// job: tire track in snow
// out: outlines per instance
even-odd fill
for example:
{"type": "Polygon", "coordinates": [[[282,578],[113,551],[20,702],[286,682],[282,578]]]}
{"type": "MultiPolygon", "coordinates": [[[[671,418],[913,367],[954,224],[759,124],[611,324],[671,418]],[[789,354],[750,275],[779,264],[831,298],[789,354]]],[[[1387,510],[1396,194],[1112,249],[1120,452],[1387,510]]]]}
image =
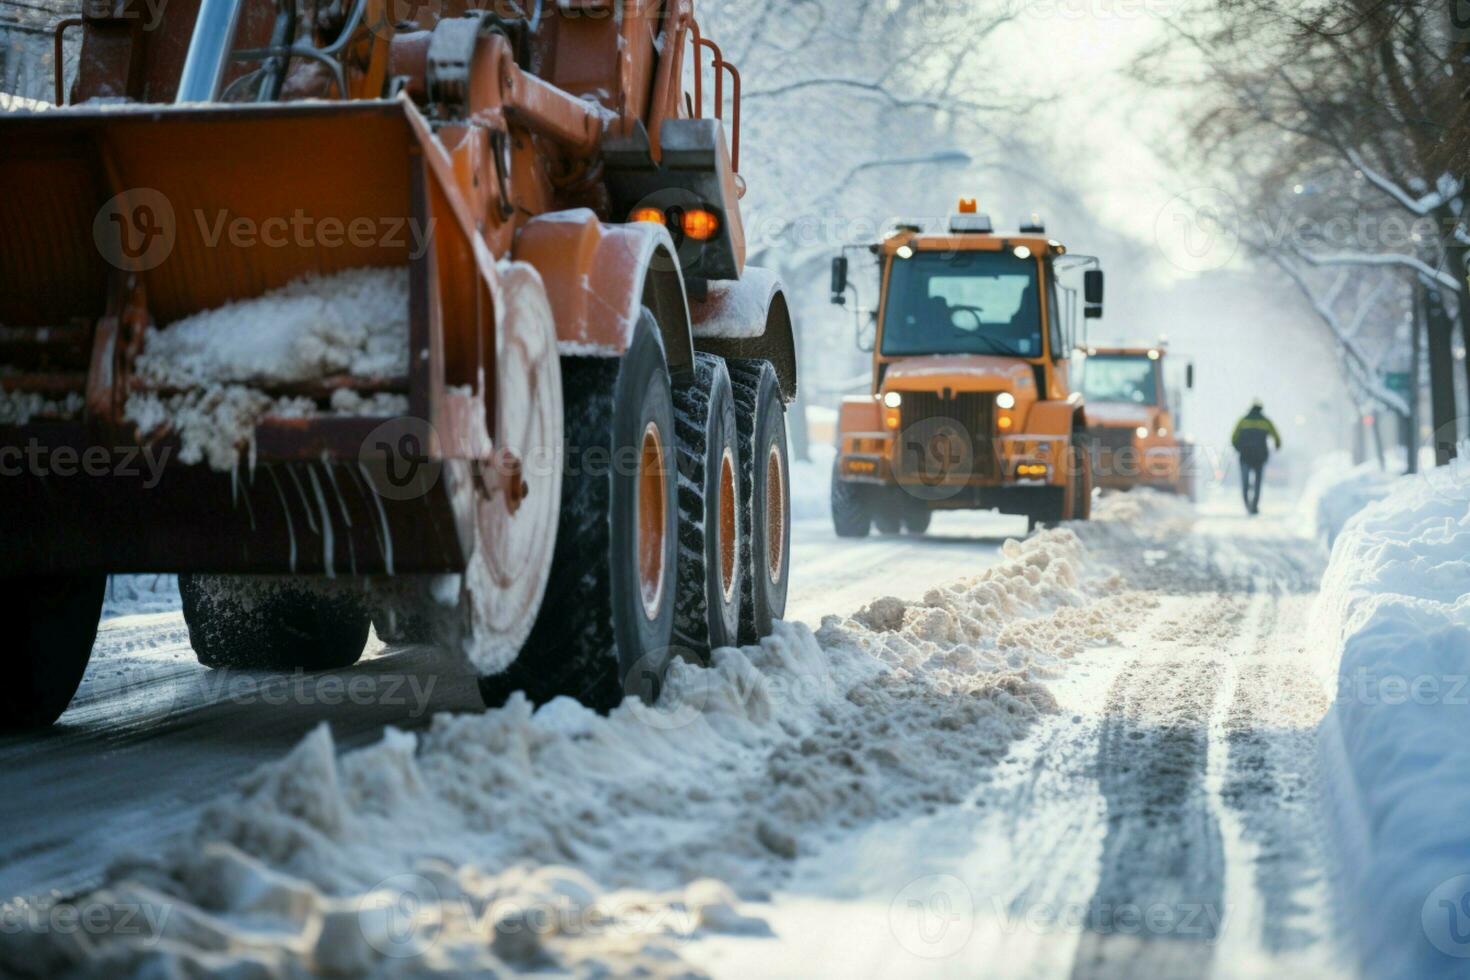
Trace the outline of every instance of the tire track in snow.
{"type": "Polygon", "coordinates": [[[1074,978],[1141,976],[1159,978],[1199,976],[1207,970],[1223,915],[1224,885],[1223,839],[1206,784],[1209,743],[1207,727],[1227,671],[1221,662],[1171,652],[1162,657],[1147,652],[1123,671],[1110,690],[1098,748],[1098,782],[1107,805],[1107,830],[1101,857],[1101,877],[1090,901],[1072,972],[1074,978]]]}

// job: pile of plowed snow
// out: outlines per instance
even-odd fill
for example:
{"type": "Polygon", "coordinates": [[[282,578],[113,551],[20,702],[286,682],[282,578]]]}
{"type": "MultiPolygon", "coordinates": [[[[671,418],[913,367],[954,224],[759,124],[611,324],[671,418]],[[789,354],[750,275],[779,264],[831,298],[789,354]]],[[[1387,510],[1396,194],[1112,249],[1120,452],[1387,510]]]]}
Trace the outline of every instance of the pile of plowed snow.
{"type": "MultiPolygon", "coordinates": [[[[308,381],[343,373],[363,377],[402,377],[408,370],[408,273],[406,268],[358,268],[327,276],[308,275],[260,296],[198,313],[148,333],[136,364],[137,375],[152,386],[188,389],[180,394],[135,393],[126,401],[125,416],[146,436],[168,425],[181,439],[180,461],[187,463],[205,461],[217,469],[233,469],[243,448],[249,449],[256,422],[268,415],[291,417],[321,413],[308,399],[271,397],[259,389],[274,384],[308,381]]],[[[367,400],[351,391],[337,391],[331,399],[330,412],[341,414],[399,415],[407,411],[406,398],[379,394],[367,400]]]]}
{"type": "Polygon", "coordinates": [[[920,601],[881,598],[849,617],[827,616],[818,632],[784,622],[758,646],[718,649],[707,668],[676,662],[657,707],[630,700],[604,717],[562,698],[536,710],[520,697],[484,714],[441,715],[419,736],[391,730],[374,746],[339,755],[325,726],[214,805],[167,860],[115,867],[102,891],[74,901],[83,907],[144,909],[133,935],[112,929],[80,945],[45,929],[29,929],[0,948],[0,962],[109,975],[192,975],[207,969],[294,975],[313,970],[350,975],[455,975],[474,970],[543,969],[574,975],[687,975],[677,959],[677,942],[700,931],[755,932],[766,927],[738,911],[739,899],[759,899],[784,880],[793,860],[854,827],[960,803],[1007,747],[1056,706],[1045,684],[1070,656],[1128,629],[1152,600],[1123,590],[1116,578],[1088,578],[1084,547],[1069,529],[1005,543],[1002,561],[972,579],[929,591],[920,601]]]}
{"type": "Polygon", "coordinates": [[[1324,763],[1344,878],[1339,889],[1348,912],[1345,934],[1357,942],[1364,975],[1378,977],[1463,977],[1470,951],[1470,821],[1470,627],[1470,466],[1463,462],[1394,483],[1385,499],[1367,506],[1347,523],[1336,542],[1314,614],[1310,643],[1336,698],[1321,731],[1324,763]]]}

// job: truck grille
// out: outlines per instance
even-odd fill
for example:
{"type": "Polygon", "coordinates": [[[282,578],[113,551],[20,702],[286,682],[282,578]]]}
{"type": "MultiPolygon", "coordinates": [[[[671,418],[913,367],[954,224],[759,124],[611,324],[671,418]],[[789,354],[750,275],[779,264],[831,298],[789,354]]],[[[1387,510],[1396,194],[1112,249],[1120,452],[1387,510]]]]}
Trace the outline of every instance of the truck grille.
{"type": "Polygon", "coordinates": [[[1095,446],[1102,450],[1113,451],[1132,447],[1135,434],[1133,428],[1111,427],[1098,427],[1088,431],[1095,446]]]}
{"type": "Polygon", "coordinates": [[[914,477],[934,474],[936,464],[943,466],[931,449],[925,456],[925,444],[935,436],[946,436],[964,440],[964,452],[949,457],[967,468],[973,476],[992,480],[999,475],[994,423],[994,393],[963,392],[947,398],[933,392],[903,392],[901,411],[901,444],[896,465],[900,475],[914,477]]]}

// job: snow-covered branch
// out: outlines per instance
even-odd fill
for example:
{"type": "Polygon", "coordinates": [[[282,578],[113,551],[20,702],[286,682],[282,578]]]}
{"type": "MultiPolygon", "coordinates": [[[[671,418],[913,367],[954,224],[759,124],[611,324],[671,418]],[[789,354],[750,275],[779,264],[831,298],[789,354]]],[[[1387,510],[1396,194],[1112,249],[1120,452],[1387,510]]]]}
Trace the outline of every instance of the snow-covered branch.
{"type": "Polygon", "coordinates": [[[1356,149],[1349,147],[1345,150],[1349,162],[1372,184],[1394,199],[1402,206],[1416,215],[1427,216],[1440,207],[1444,206],[1449,199],[1459,196],[1463,189],[1461,182],[1448,175],[1442,177],[1436,190],[1416,199],[1397,183],[1368,165],[1356,149]]]}
{"type": "Polygon", "coordinates": [[[1311,304],[1314,310],[1331,331],[1344,353],[1350,376],[1367,396],[1385,407],[1402,415],[1410,414],[1409,404],[1402,396],[1388,388],[1378,374],[1376,362],[1369,357],[1359,342],[1346,331],[1327,297],[1317,295],[1301,273],[1285,256],[1278,253],[1272,255],[1273,260],[1291,279],[1311,304]]]}
{"type": "Polygon", "coordinates": [[[1410,269],[1431,280],[1441,287],[1456,293],[1463,292],[1463,287],[1459,280],[1445,271],[1433,267],[1414,256],[1398,253],[1353,253],[1315,254],[1293,247],[1293,252],[1302,260],[1313,266],[1396,266],[1410,269]]]}

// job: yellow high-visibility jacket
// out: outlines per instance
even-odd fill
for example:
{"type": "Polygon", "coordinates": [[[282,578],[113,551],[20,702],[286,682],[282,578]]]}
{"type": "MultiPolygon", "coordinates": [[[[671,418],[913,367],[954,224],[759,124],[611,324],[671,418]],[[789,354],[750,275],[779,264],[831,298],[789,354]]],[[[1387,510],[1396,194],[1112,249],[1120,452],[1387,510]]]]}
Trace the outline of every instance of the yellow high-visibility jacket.
{"type": "Polygon", "coordinates": [[[1268,453],[1268,439],[1273,440],[1277,449],[1281,448],[1281,438],[1272,421],[1259,411],[1253,410],[1239,420],[1232,435],[1232,445],[1241,455],[1264,458],[1268,453]]]}

